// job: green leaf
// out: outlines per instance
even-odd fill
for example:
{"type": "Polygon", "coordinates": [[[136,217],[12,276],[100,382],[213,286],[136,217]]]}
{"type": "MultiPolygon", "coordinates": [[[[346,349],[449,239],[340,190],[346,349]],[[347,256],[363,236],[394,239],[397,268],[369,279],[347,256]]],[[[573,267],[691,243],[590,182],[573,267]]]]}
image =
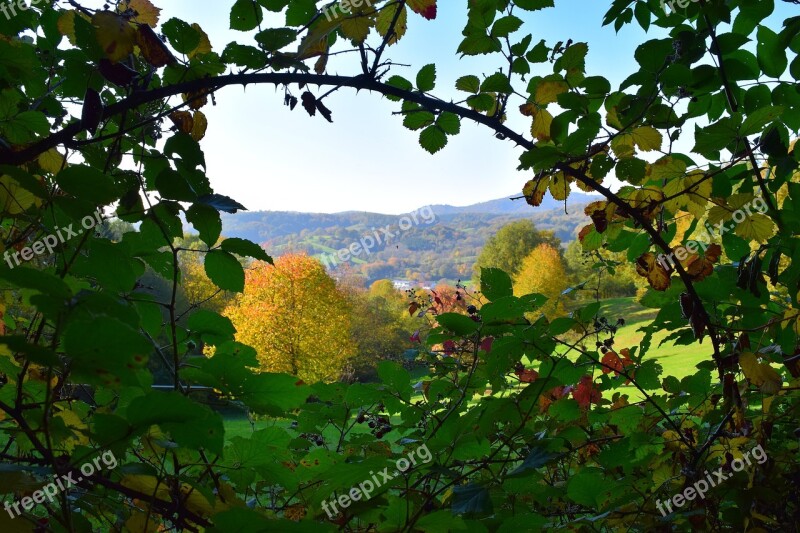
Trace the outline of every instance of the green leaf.
{"type": "Polygon", "coordinates": [[[199,233],[200,239],[209,247],[214,246],[220,236],[222,229],[221,219],[218,211],[211,206],[199,203],[194,203],[186,212],[186,219],[199,233]]]}
{"type": "Polygon", "coordinates": [[[290,28],[272,28],[261,31],[254,37],[258,43],[261,44],[263,49],[270,52],[275,52],[294,42],[297,38],[297,31],[290,28]]]}
{"type": "Polygon", "coordinates": [[[765,126],[771,123],[779,118],[783,111],[783,107],[777,106],[766,106],[755,111],[747,116],[740,129],[740,135],[746,136],[761,133],[765,126]]]}
{"type": "Polygon", "coordinates": [[[227,238],[221,242],[221,248],[226,251],[232,253],[242,256],[250,257],[259,260],[273,264],[273,260],[265,251],[262,247],[248,240],[239,238],[227,238]]]}
{"type": "Polygon", "coordinates": [[[435,88],[436,74],[436,68],[434,64],[428,64],[421,68],[417,75],[416,80],[417,89],[422,92],[429,92],[435,88]]]}
{"type": "Polygon", "coordinates": [[[201,36],[199,32],[189,24],[182,20],[175,18],[171,18],[162,25],[161,30],[175,50],[180,53],[186,54],[194,50],[200,44],[201,36]]]}
{"type": "Polygon", "coordinates": [[[219,250],[214,250],[206,254],[204,265],[206,273],[211,281],[217,286],[222,289],[237,292],[243,292],[245,278],[243,268],[233,255],[225,251],[219,250]]]}
{"type": "Polygon", "coordinates": [[[592,509],[598,508],[599,498],[607,485],[602,474],[598,469],[590,467],[585,467],[584,469],[577,471],[575,475],[570,476],[567,485],[567,494],[574,502],[592,509]]]}
{"type": "Polygon", "coordinates": [[[489,92],[512,93],[513,89],[506,75],[499,72],[494,74],[493,74],[486,78],[481,85],[481,92],[489,92]]]}
{"type": "Polygon", "coordinates": [[[61,171],[56,177],[56,181],[62,190],[78,198],[89,201],[98,206],[107,205],[120,197],[120,191],[111,177],[94,168],[84,165],[72,165],[61,171]]]}
{"type": "Polygon", "coordinates": [[[513,295],[513,290],[512,281],[509,274],[498,268],[481,268],[480,281],[481,287],[481,293],[491,301],[494,301],[500,298],[513,295]]]}
{"type": "Polygon", "coordinates": [[[464,336],[476,332],[480,327],[479,323],[464,315],[455,313],[445,313],[437,316],[437,322],[443,327],[457,335],[464,336]]]}
{"type": "Polygon", "coordinates": [[[82,383],[97,384],[110,387],[143,385],[140,380],[149,355],[153,350],[152,344],[137,331],[117,320],[106,317],[97,317],[90,321],[77,321],[70,324],[64,333],[64,349],[70,360],[70,368],[74,379],[82,383]]]}
{"type": "Polygon", "coordinates": [[[206,449],[216,454],[223,454],[224,436],[223,420],[220,415],[177,392],[166,392],[150,391],[146,395],[133,399],[127,409],[127,416],[129,423],[143,432],[153,425],[158,425],[160,429],[168,432],[174,441],[181,445],[194,449],[206,449]]]}
{"type": "Polygon", "coordinates": [[[781,45],[777,34],[770,29],[764,26],[759,26],[757,34],[757,57],[759,65],[763,70],[765,75],[775,78],[779,78],[786,69],[788,63],[785,48],[781,45]]]}
{"type": "Polygon", "coordinates": [[[262,22],[263,18],[262,7],[254,0],[236,0],[230,12],[230,28],[234,30],[245,31],[249,31],[255,29],[262,22]]]}
{"type": "Polygon", "coordinates": [[[522,25],[523,21],[517,17],[512,15],[511,15],[500,18],[496,21],[492,27],[490,34],[494,37],[506,37],[519,29],[522,25]]]}
{"type": "Polygon", "coordinates": [[[465,485],[457,485],[453,487],[453,499],[451,508],[452,514],[475,514],[490,513],[493,508],[489,492],[485,487],[472,483],[465,485]]]}
{"type": "Polygon", "coordinates": [[[420,145],[427,151],[432,154],[434,154],[446,146],[447,142],[447,137],[444,131],[439,127],[435,125],[432,125],[423,130],[420,134],[419,141],[420,145]]]}
{"type": "Polygon", "coordinates": [[[480,87],[480,81],[478,77],[473,75],[469,75],[458,78],[456,82],[456,88],[459,90],[475,94],[479,93],[480,87]]]}
{"type": "Polygon", "coordinates": [[[436,125],[442,129],[447,135],[457,135],[460,131],[460,118],[456,114],[449,112],[442,112],[436,120],[436,125]]]}
{"type": "Polygon", "coordinates": [[[189,317],[188,324],[189,330],[200,334],[204,339],[208,337],[209,343],[216,346],[224,342],[233,340],[234,334],[236,330],[229,318],[223,316],[213,311],[205,309],[198,309],[189,317]]]}

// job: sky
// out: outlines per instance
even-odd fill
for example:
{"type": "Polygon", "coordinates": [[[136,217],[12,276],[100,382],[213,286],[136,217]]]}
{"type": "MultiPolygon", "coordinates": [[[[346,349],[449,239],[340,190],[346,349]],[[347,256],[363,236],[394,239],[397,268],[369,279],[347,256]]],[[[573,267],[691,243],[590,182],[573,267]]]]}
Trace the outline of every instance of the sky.
{"type": "MultiPolygon", "coordinates": [[[[520,193],[530,174],[516,170],[521,150],[508,141],[496,140],[486,128],[463,120],[460,136],[451,137],[445,149],[431,156],[418,145],[418,133],[403,128],[401,116],[391,114],[401,105],[374,94],[341,89],[324,100],[333,113],[332,125],[319,116],[309,117],[300,105],[293,112],[283,105],[283,92],[272,86],[227,87],[217,93],[216,105],[202,108],[210,123],[202,146],[206,155],[208,175],[215,190],[244,204],[250,210],[280,210],[314,212],[369,211],[398,215],[429,204],[465,205],[520,193]]],[[[587,75],[605,75],[614,88],[637,67],[632,55],[638,45],[649,39],[665,37],[662,29],[652,27],[647,35],[636,23],[625,25],[617,35],[611,25],[602,27],[602,18],[610,2],[579,0],[557,0],[556,7],[535,12],[515,11],[526,23],[512,37],[514,43],[530,32],[534,44],[543,38],[550,47],[558,41],[588,42],[587,75]]],[[[464,98],[454,89],[455,79],[466,74],[487,75],[497,71],[504,61],[501,55],[459,58],[456,52],[466,18],[466,0],[438,0],[438,17],[430,22],[410,12],[407,35],[383,55],[400,65],[391,72],[413,80],[420,67],[430,62],[437,65],[437,88],[433,93],[440,98],[464,98]]],[[[233,0],[152,0],[161,10],[161,24],[173,16],[200,25],[208,34],[214,50],[220,53],[231,40],[250,45],[253,34],[229,30],[229,10],[233,0]]],[[[328,74],[359,74],[357,62],[341,57],[329,60],[328,74]]],[[[508,124],[517,131],[529,131],[529,119],[521,116],[511,105],[508,124]]],[[[545,75],[553,72],[551,63],[532,65],[533,74],[545,75]]],[[[328,90],[311,87],[317,95],[328,90]]]]}

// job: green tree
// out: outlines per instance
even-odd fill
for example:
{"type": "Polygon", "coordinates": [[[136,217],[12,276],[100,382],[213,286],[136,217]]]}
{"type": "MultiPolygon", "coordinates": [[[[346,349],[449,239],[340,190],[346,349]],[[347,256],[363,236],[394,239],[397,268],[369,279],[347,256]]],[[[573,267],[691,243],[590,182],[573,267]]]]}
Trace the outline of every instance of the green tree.
{"type": "Polygon", "coordinates": [[[478,279],[481,268],[498,268],[515,275],[520,269],[523,261],[539,244],[546,243],[558,251],[560,247],[560,242],[551,231],[539,231],[530,219],[521,219],[502,226],[497,232],[488,239],[476,261],[473,268],[474,278],[478,279]]]}

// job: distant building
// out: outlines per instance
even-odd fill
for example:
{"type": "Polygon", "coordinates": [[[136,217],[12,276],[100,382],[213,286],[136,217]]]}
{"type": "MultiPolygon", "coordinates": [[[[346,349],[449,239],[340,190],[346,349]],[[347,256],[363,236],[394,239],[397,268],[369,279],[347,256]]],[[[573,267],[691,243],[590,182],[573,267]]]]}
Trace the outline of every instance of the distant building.
{"type": "Polygon", "coordinates": [[[408,280],[392,280],[393,287],[397,290],[408,290],[412,288],[412,283],[408,280]]]}

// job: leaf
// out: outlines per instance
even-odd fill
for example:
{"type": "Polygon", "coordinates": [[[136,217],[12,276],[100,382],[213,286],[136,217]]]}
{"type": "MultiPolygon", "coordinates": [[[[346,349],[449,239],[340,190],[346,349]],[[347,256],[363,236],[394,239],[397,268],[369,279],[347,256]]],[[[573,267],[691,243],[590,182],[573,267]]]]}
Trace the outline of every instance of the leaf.
{"type": "Polygon", "coordinates": [[[480,81],[478,77],[473,75],[469,75],[458,78],[455,87],[459,90],[475,94],[479,93],[480,89],[480,81]]]}
{"type": "Polygon", "coordinates": [[[251,257],[258,260],[265,261],[271,264],[274,263],[272,259],[265,251],[262,247],[248,240],[239,238],[228,238],[221,242],[221,248],[228,252],[247,257],[251,257]]]}
{"type": "Polygon", "coordinates": [[[386,38],[391,32],[391,36],[388,40],[388,44],[391,45],[395,43],[405,35],[407,24],[407,10],[405,5],[397,4],[388,4],[380,11],[376,20],[376,28],[380,36],[386,38]],[[397,20],[396,25],[392,26],[394,19],[397,14],[397,20]],[[400,14],[398,15],[398,9],[400,9],[400,14]]]}
{"type": "Polygon", "coordinates": [[[550,103],[556,102],[558,95],[565,93],[569,90],[569,86],[566,82],[558,80],[552,81],[543,81],[538,84],[535,94],[534,99],[536,103],[541,106],[550,103]]]}
{"type": "Polygon", "coordinates": [[[208,124],[206,116],[200,111],[195,111],[193,115],[193,126],[190,132],[191,137],[196,141],[200,141],[204,137],[207,130],[208,124]]]}
{"type": "Polygon", "coordinates": [[[83,127],[89,132],[94,135],[103,117],[104,111],[104,105],[98,92],[91,88],[88,88],[84,97],[84,101],[81,113],[81,122],[83,127]]]}
{"type": "Polygon", "coordinates": [[[227,252],[220,250],[214,250],[206,254],[204,265],[206,273],[210,280],[219,288],[235,292],[243,292],[245,278],[243,268],[233,255],[227,252]]]}
{"type": "Polygon", "coordinates": [[[428,64],[421,68],[417,75],[416,79],[417,89],[422,92],[429,92],[435,88],[436,74],[436,68],[434,64],[428,64]]]}
{"type": "Polygon", "coordinates": [[[501,298],[513,295],[513,287],[511,278],[507,273],[500,269],[496,268],[488,268],[482,267],[480,271],[480,287],[481,293],[491,301],[497,300],[501,298]]]}
{"type": "Polygon", "coordinates": [[[534,116],[531,128],[531,133],[534,138],[541,142],[549,141],[551,137],[551,126],[553,119],[552,115],[545,109],[537,109],[534,116]]]}
{"type": "Polygon", "coordinates": [[[441,326],[459,336],[468,335],[477,331],[480,327],[479,323],[464,315],[456,313],[444,313],[436,317],[437,321],[441,326]]]}
{"type": "Polygon", "coordinates": [[[222,230],[222,223],[218,211],[211,206],[199,203],[194,203],[186,212],[186,219],[199,233],[200,239],[209,247],[213,246],[218,240],[222,230]]]}
{"type": "Polygon", "coordinates": [[[126,0],[124,5],[126,9],[130,9],[136,13],[136,16],[132,19],[136,22],[148,25],[154,28],[158,25],[158,20],[160,15],[161,9],[156,7],[148,0],[126,0]]]}
{"type": "Polygon", "coordinates": [[[234,214],[239,210],[246,211],[247,209],[241,204],[227,196],[214,193],[215,194],[208,194],[197,197],[197,203],[200,203],[211,206],[219,211],[223,211],[229,213],[234,214]]]}
{"type": "Polygon", "coordinates": [[[154,424],[163,430],[169,432],[173,440],[179,444],[194,449],[206,449],[217,454],[222,454],[224,442],[224,430],[222,417],[208,408],[197,403],[177,392],[166,392],[150,391],[146,395],[133,399],[127,409],[127,417],[130,424],[144,431],[154,424]]]}
{"type": "Polygon", "coordinates": [[[420,145],[427,151],[432,154],[434,154],[446,146],[447,142],[447,137],[444,131],[436,125],[431,125],[423,130],[420,134],[419,141],[420,145]]]}
{"type": "Polygon", "coordinates": [[[602,394],[598,387],[595,385],[591,376],[583,376],[573,393],[573,397],[581,408],[587,409],[591,403],[599,404],[602,399],[602,394]]]}
{"type": "Polygon", "coordinates": [[[428,20],[432,20],[436,18],[437,14],[437,0],[407,0],[407,4],[415,13],[419,14],[424,18],[428,20]]]}
{"type": "Polygon", "coordinates": [[[782,379],[779,373],[767,363],[763,363],[759,362],[757,356],[751,352],[744,352],[739,357],[739,363],[746,378],[753,384],[760,388],[761,391],[767,394],[775,394],[782,388],[782,379]]]}
{"type": "Polygon", "coordinates": [[[464,485],[456,485],[453,489],[453,501],[451,507],[452,514],[475,514],[490,513],[493,508],[489,492],[485,487],[471,483],[464,485]]]}
{"type": "Polygon", "coordinates": [[[781,45],[777,34],[766,26],[759,25],[757,33],[757,56],[758,62],[765,75],[775,78],[779,78],[786,69],[788,63],[785,46],[781,45]]]}
{"type": "Polygon", "coordinates": [[[137,29],[136,38],[136,42],[141,50],[143,56],[148,63],[156,68],[177,63],[176,59],[166,45],[150,26],[146,25],[140,25],[137,29]]]}
{"type": "Polygon", "coordinates": [[[636,270],[639,275],[647,278],[648,282],[655,290],[664,291],[670,286],[671,281],[670,274],[664,266],[658,261],[656,256],[651,252],[646,252],[639,257],[636,262],[636,270]]]}
{"type": "Polygon", "coordinates": [[[117,62],[129,56],[133,51],[134,45],[136,41],[136,28],[124,17],[109,11],[97,11],[92,18],[92,23],[95,28],[97,40],[109,60],[113,62],[117,62]]]}
{"type": "Polygon", "coordinates": [[[230,17],[230,29],[241,31],[249,31],[255,29],[262,22],[263,18],[262,9],[258,2],[251,0],[237,0],[231,8],[230,17]]]}
{"type": "Polygon", "coordinates": [[[634,143],[638,146],[640,150],[647,151],[657,150],[661,148],[662,142],[662,135],[655,128],[648,126],[644,126],[634,129],[631,133],[634,143]]]}
{"type": "Polygon", "coordinates": [[[764,243],[774,234],[775,229],[775,225],[771,218],[761,213],[754,213],[756,214],[746,215],[743,221],[736,226],[735,230],[735,234],[746,240],[764,243]]]}
{"type": "Polygon", "coordinates": [[[531,470],[537,470],[551,462],[554,459],[558,458],[561,454],[551,452],[541,443],[537,443],[532,446],[530,452],[518,467],[508,474],[510,476],[517,476],[531,470]]]}

